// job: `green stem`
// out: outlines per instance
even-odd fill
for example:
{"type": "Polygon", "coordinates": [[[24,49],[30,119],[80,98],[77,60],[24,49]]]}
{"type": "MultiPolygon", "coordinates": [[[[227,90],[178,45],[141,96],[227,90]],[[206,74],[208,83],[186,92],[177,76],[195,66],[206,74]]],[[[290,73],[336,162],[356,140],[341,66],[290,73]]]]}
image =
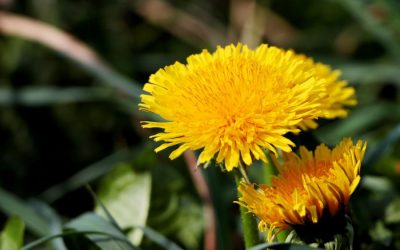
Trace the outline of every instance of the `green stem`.
{"type": "MultiPolygon", "coordinates": [[[[248,249],[260,243],[259,240],[259,236],[257,227],[257,223],[254,216],[248,212],[246,208],[242,206],[240,206],[240,212],[242,224],[244,241],[245,241],[245,245],[246,249],[248,249]]],[[[242,179],[241,177],[241,173],[236,173],[235,177],[236,181],[237,188],[238,188],[240,184],[242,179]]],[[[240,195],[238,192],[238,196],[240,195]]]]}

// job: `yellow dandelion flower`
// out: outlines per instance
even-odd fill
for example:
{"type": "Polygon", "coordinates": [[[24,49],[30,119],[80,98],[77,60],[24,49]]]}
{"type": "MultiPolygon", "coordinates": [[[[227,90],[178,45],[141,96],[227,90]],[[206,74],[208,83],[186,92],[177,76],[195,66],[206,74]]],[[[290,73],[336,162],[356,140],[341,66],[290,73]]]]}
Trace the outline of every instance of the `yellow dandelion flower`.
{"type": "Polygon", "coordinates": [[[304,147],[300,147],[300,157],[293,152],[283,154],[284,163],[276,162],[279,174],[272,182],[272,186],[260,185],[257,189],[252,185],[243,183],[239,187],[239,191],[242,195],[239,199],[239,203],[260,218],[259,228],[262,232],[269,228],[268,238],[272,239],[274,228],[285,229],[292,228],[302,237],[309,235],[327,240],[334,233],[341,230],[345,225],[345,214],[348,208],[349,199],[360,181],[360,165],[366,149],[366,143],[359,140],[355,146],[348,137],[332,150],[323,144],[317,147],[314,153],[309,151],[304,147]]]}
{"type": "Polygon", "coordinates": [[[199,157],[199,163],[206,163],[215,156],[217,161],[225,164],[225,168],[229,171],[238,166],[240,160],[249,166],[254,159],[267,161],[263,149],[267,149],[276,153],[276,149],[288,152],[294,144],[283,136],[289,132],[299,132],[300,127],[312,127],[315,119],[322,117],[333,118],[345,113],[344,106],[353,103],[355,91],[343,82],[337,80],[337,72],[333,72],[326,66],[315,63],[307,57],[264,44],[253,50],[238,43],[238,46],[231,45],[224,48],[218,47],[215,53],[211,54],[206,50],[187,58],[187,64],[176,63],[159,70],[151,76],[144,89],[147,93],[142,95],[141,110],[154,113],[160,116],[163,121],[159,122],[150,121],[144,123],[143,128],[159,128],[163,131],[151,137],[156,141],[164,141],[162,145],[156,148],[157,152],[169,147],[179,145],[170,155],[171,160],[177,157],[185,151],[203,149],[199,157]]]}
{"type": "MultiPolygon", "coordinates": [[[[354,88],[348,87],[346,81],[339,79],[341,72],[338,70],[332,71],[330,67],[326,65],[319,63],[315,63],[314,68],[315,66],[316,76],[324,80],[327,91],[327,95],[321,104],[320,108],[322,113],[320,117],[326,119],[343,118],[348,115],[348,110],[344,108],[347,106],[353,106],[357,104],[355,97],[355,92],[354,88]]],[[[314,120],[310,119],[306,119],[298,125],[302,130],[315,129],[318,125],[314,120]]],[[[305,56],[301,55],[305,60],[311,60],[313,59],[307,59],[305,56]]],[[[312,61],[310,62],[312,65],[312,61]]]]}

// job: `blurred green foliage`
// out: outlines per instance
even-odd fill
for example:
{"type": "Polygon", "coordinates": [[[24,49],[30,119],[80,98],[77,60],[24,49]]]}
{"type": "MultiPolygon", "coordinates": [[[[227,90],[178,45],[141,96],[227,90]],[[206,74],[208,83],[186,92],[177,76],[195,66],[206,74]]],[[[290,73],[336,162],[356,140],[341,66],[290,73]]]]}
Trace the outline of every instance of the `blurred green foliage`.
{"type": "Polygon", "coordinates": [[[0,235],[0,249],[2,249],[17,250],[21,248],[23,244],[24,224],[22,220],[20,218],[16,217],[11,217],[7,222],[4,229],[3,230],[0,235]]]}
{"type": "MultiPolygon", "coordinates": [[[[368,150],[362,171],[362,183],[353,197],[351,212],[355,229],[354,249],[400,249],[400,129],[400,4],[395,0],[364,0],[288,1],[270,0],[258,1],[224,0],[192,1],[172,0],[69,1],[53,0],[0,0],[0,10],[42,21],[72,35],[97,52],[110,67],[103,71],[77,63],[66,54],[58,53],[45,46],[25,38],[0,34],[0,225],[7,225],[0,238],[2,244],[20,244],[20,237],[10,238],[7,230],[20,230],[24,226],[13,217],[5,224],[9,216],[17,214],[26,224],[25,243],[34,242],[40,237],[57,234],[62,236],[30,249],[77,249],[115,249],[105,245],[92,240],[99,237],[116,239],[125,233],[141,231],[144,235],[140,249],[171,249],[165,236],[186,249],[200,249],[204,247],[206,219],[203,213],[202,199],[183,160],[169,161],[166,156],[168,152],[155,155],[152,150],[155,146],[147,140],[148,132],[140,128],[139,121],[147,118],[137,112],[138,83],[144,84],[150,75],[159,68],[177,61],[183,62],[187,56],[204,48],[214,49],[216,45],[250,39],[246,32],[253,35],[248,43],[264,42],[304,53],[343,71],[341,76],[357,89],[358,106],[353,109],[347,119],[331,121],[320,121],[320,128],[293,138],[295,142],[313,148],[319,141],[332,145],[346,136],[368,140],[368,150]],[[92,212],[96,204],[85,186],[91,184],[116,221],[128,222],[121,228],[113,225],[108,217],[102,218],[92,212]],[[246,3],[255,4],[258,33],[247,30],[244,7],[246,3]],[[128,213],[140,208],[146,210],[141,221],[149,228],[141,229],[132,224],[138,213],[128,213]],[[149,177],[145,184],[140,185],[145,191],[134,188],[141,173],[149,177]],[[105,235],[89,235],[81,232],[104,228],[105,235]],[[129,200],[130,192],[138,192],[148,197],[129,200]],[[65,242],[59,238],[72,230],[79,233],[65,237],[65,242]],[[129,174],[118,175],[122,165],[129,174]]],[[[201,171],[206,179],[216,213],[217,249],[243,249],[237,205],[232,203],[236,196],[232,176],[214,167],[201,171]]],[[[270,174],[259,164],[252,169],[251,176],[268,182],[270,174]]],[[[118,243],[120,249],[137,249],[132,243],[118,243]]]]}

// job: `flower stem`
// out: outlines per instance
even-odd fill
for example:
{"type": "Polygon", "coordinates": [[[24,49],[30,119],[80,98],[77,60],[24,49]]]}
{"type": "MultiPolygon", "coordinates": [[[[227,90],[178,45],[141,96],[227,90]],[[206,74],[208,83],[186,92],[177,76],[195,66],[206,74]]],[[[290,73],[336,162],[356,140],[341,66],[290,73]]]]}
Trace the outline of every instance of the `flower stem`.
{"type": "MultiPolygon", "coordinates": [[[[242,224],[244,241],[245,241],[245,248],[248,249],[260,243],[259,240],[259,236],[257,227],[257,223],[254,216],[248,212],[246,208],[242,206],[240,206],[240,212],[242,224]]],[[[236,172],[235,178],[237,187],[239,187],[240,184],[242,179],[243,173],[242,174],[240,170],[240,173],[236,172]]],[[[249,179],[247,177],[247,173],[244,178],[246,182],[249,182],[249,179]]],[[[245,169],[241,169],[244,170],[245,172],[245,169]]],[[[239,197],[239,192],[238,195],[239,197]]]]}

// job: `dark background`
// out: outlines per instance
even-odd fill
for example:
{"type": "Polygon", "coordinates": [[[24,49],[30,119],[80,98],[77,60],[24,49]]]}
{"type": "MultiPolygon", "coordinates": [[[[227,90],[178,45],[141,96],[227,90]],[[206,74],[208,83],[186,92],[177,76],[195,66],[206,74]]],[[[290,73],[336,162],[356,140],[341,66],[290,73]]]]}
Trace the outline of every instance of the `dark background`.
{"type": "MultiPolygon", "coordinates": [[[[389,249],[400,248],[399,205],[400,155],[399,146],[400,126],[399,95],[400,71],[400,4],[397,0],[373,1],[356,1],[336,0],[326,1],[274,0],[268,1],[214,0],[202,1],[154,0],[146,1],[124,0],[114,1],[0,0],[0,10],[42,21],[70,34],[94,50],[114,71],[112,78],[105,78],[69,57],[68,53],[60,53],[27,37],[10,35],[0,31],[0,187],[22,199],[37,198],[50,205],[65,221],[93,208],[93,200],[84,187],[51,195],[45,191],[61,183],[91,164],[122,150],[131,150],[135,155],[134,164],[136,169],[151,169],[153,176],[153,189],[149,220],[151,226],[190,249],[202,248],[202,219],[191,222],[200,229],[193,235],[195,243],[187,243],[179,233],[188,225],[182,221],[169,230],[162,230],[174,220],[173,214],[161,224],[151,224],[151,218],[162,211],[173,193],[179,195],[179,206],[194,206],[187,218],[197,218],[201,202],[182,158],[171,162],[167,158],[167,152],[156,155],[152,152],[153,145],[148,139],[149,131],[142,131],[138,122],[147,118],[137,112],[137,99],[124,92],[113,87],[113,83],[122,81],[130,85],[134,84],[143,85],[151,73],[176,61],[184,62],[186,57],[205,48],[214,50],[217,44],[223,45],[242,41],[254,47],[261,42],[296,50],[341,70],[345,79],[356,88],[359,103],[345,120],[320,121],[320,128],[294,139],[296,143],[307,144],[311,149],[320,141],[334,146],[344,136],[368,140],[368,151],[363,168],[364,181],[352,200],[352,206],[356,231],[356,249],[389,249]],[[387,219],[393,209],[397,213],[391,221],[387,219]],[[166,186],[155,185],[164,181],[166,186]]],[[[218,216],[219,248],[240,248],[241,243],[236,204],[231,203],[235,198],[231,176],[213,168],[204,172],[214,198],[218,216]]],[[[99,178],[95,177],[99,172],[94,171],[90,184],[96,187],[99,178]]],[[[9,214],[3,213],[0,218],[3,223],[9,214]]]]}

